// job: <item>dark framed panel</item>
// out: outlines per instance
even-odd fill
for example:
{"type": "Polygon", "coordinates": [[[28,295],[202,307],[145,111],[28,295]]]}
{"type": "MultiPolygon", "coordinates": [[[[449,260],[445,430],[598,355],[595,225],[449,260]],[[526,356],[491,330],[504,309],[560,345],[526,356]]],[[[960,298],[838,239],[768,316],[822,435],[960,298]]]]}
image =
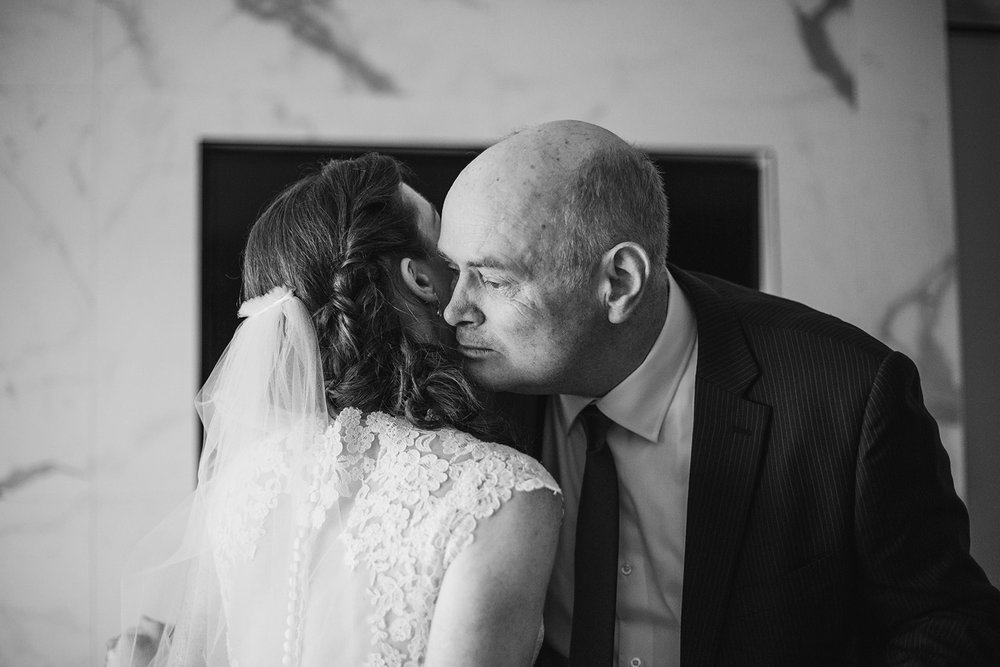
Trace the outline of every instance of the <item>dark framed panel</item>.
{"type": "MultiPolygon", "coordinates": [[[[201,144],[201,270],[200,289],[201,339],[200,381],[204,383],[235,330],[240,294],[241,254],[251,225],[273,197],[319,162],[331,158],[351,158],[374,149],[402,160],[413,173],[412,185],[440,209],[448,189],[457,175],[485,146],[472,147],[384,146],[354,146],[206,141],[201,144]]],[[[713,274],[750,287],[761,288],[764,229],[763,211],[767,211],[767,168],[758,153],[708,154],[647,150],[662,172],[671,212],[670,261],[684,268],[713,274]]]]}

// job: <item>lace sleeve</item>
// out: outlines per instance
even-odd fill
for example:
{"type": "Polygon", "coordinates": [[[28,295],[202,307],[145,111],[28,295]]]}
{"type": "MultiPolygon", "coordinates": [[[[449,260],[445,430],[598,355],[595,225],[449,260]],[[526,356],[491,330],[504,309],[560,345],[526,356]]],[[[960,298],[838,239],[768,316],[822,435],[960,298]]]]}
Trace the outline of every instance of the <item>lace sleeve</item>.
{"type": "Polygon", "coordinates": [[[444,435],[444,451],[454,451],[455,457],[452,462],[454,485],[445,499],[451,510],[448,541],[445,550],[444,563],[446,567],[466,548],[474,541],[476,529],[480,521],[491,516],[517,492],[527,492],[544,489],[561,496],[560,487],[539,462],[523,453],[502,445],[477,441],[463,433],[449,432],[444,435]]]}
{"type": "Polygon", "coordinates": [[[366,615],[371,637],[371,655],[366,665],[404,664],[408,659],[419,663],[425,654],[434,611],[445,573],[457,555],[472,543],[478,523],[494,514],[515,493],[546,489],[558,495],[559,487],[538,462],[507,447],[482,442],[465,433],[448,429],[429,431],[417,428],[404,420],[381,413],[362,415],[345,410],[338,419],[344,428],[345,452],[356,452],[368,464],[360,465],[356,491],[344,533],[339,538],[344,545],[345,565],[367,583],[365,589],[373,612],[366,615]]]}

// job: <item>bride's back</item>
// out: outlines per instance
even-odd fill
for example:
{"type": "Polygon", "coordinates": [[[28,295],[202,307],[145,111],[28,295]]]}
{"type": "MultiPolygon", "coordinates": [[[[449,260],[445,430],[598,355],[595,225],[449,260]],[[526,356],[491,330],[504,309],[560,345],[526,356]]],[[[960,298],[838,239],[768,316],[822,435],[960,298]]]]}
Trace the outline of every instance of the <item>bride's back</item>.
{"type": "Polygon", "coordinates": [[[224,614],[229,623],[226,634],[231,665],[301,664],[375,664],[418,661],[425,655],[435,603],[447,567],[474,539],[478,524],[492,515],[516,492],[545,488],[557,491],[555,483],[537,462],[505,446],[482,442],[455,429],[423,430],[380,412],[365,414],[349,407],[310,444],[304,457],[290,455],[295,449],[279,445],[248,450],[242,462],[232,465],[212,496],[209,522],[224,614]]]}

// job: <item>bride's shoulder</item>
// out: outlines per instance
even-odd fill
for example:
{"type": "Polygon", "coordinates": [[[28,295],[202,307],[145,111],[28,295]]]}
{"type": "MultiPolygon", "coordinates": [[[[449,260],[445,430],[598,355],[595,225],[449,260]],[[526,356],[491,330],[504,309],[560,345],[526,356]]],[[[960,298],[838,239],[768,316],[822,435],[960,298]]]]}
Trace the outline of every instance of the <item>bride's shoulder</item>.
{"type": "MultiPolygon", "coordinates": [[[[451,479],[455,482],[449,493],[449,504],[467,521],[480,521],[494,516],[501,507],[505,508],[503,515],[527,526],[542,530],[558,524],[562,514],[561,490],[551,475],[538,461],[524,453],[502,444],[481,440],[466,432],[448,428],[437,430],[434,434],[442,455],[448,459],[451,479]]],[[[473,536],[463,536],[463,530],[455,530],[455,543],[468,546],[473,536]]],[[[491,527],[487,532],[498,531],[502,534],[509,533],[509,528],[491,519],[491,527]]]]}
{"type": "Polygon", "coordinates": [[[511,492],[544,489],[560,495],[559,486],[545,468],[535,459],[524,453],[502,444],[482,440],[466,432],[454,428],[426,429],[414,425],[403,418],[380,412],[363,413],[353,409],[346,409],[338,416],[336,423],[345,443],[345,449],[372,454],[379,458],[386,456],[420,466],[430,466],[443,473],[454,482],[455,490],[461,493],[470,489],[490,495],[499,495],[501,500],[508,498],[511,492]]]}
{"type": "Polygon", "coordinates": [[[451,459],[455,465],[467,467],[477,481],[481,476],[499,475],[511,484],[513,489],[527,491],[545,488],[559,495],[561,489],[546,469],[537,460],[525,453],[503,444],[482,440],[466,432],[451,428],[445,428],[435,432],[443,454],[451,459]]]}
{"type": "Polygon", "coordinates": [[[450,560],[472,543],[480,522],[491,519],[485,533],[509,534],[515,525],[517,530],[550,531],[562,518],[561,489],[553,478],[537,460],[506,445],[482,440],[466,432],[452,428],[422,429],[402,418],[378,412],[363,415],[355,414],[348,419],[355,433],[368,432],[377,442],[379,463],[373,473],[395,480],[391,488],[413,491],[408,497],[434,496],[437,509],[435,515],[449,535],[446,560],[450,560]],[[497,522],[495,515],[504,515],[504,520],[497,522]]]}
{"type": "Polygon", "coordinates": [[[446,554],[447,563],[463,552],[474,559],[491,557],[513,544],[522,544],[524,551],[520,556],[527,558],[534,552],[546,552],[550,546],[544,536],[555,537],[563,513],[562,494],[557,482],[538,461],[524,453],[502,444],[484,441],[464,432],[452,429],[443,429],[434,432],[443,450],[449,452],[451,473],[454,483],[448,495],[449,504],[454,512],[446,554]],[[477,549],[467,551],[475,542],[477,549]]]}

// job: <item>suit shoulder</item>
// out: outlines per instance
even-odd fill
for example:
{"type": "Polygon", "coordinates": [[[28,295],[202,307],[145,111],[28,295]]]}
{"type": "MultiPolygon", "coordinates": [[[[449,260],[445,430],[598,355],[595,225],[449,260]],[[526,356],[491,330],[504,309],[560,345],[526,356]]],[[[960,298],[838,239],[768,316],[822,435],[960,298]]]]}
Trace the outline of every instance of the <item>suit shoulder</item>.
{"type": "Polygon", "coordinates": [[[817,310],[802,303],[731,283],[711,276],[699,275],[732,309],[749,339],[756,345],[791,345],[801,349],[850,349],[852,356],[864,358],[877,367],[892,351],[888,346],[856,326],[834,316],[817,310]]]}

